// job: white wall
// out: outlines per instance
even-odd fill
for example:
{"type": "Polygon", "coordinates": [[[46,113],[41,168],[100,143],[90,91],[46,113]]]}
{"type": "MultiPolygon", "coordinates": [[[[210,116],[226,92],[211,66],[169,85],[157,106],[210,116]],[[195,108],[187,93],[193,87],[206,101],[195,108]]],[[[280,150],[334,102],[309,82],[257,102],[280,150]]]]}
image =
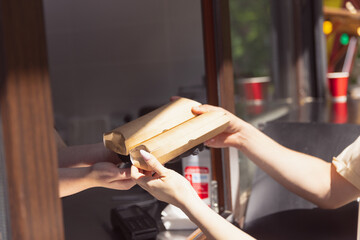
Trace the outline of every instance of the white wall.
{"type": "Polygon", "coordinates": [[[201,85],[204,74],[204,64],[202,34],[201,11],[200,1],[188,0],[175,1],[159,0],[60,0],[44,0],[44,4],[51,84],[52,83],[54,108],[57,119],[68,119],[80,117],[108,116],[112,115],[130,113],[136,116],[138,109],[145,105],[159,105],[167,102],[170,96],[177,94],[181,86],[201,85]]]}

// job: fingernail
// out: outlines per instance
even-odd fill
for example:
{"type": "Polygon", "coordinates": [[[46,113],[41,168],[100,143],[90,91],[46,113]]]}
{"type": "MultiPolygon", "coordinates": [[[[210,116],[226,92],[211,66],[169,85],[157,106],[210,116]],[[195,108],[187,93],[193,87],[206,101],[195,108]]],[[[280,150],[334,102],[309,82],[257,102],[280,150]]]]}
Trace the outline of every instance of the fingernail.
{"type": "Polygon", "coordinates": [[[145,161],[147,161],[151,159],[151,154],[148,152],[144,150],[140,150],[140,154],[141,154],[145,161]]]}

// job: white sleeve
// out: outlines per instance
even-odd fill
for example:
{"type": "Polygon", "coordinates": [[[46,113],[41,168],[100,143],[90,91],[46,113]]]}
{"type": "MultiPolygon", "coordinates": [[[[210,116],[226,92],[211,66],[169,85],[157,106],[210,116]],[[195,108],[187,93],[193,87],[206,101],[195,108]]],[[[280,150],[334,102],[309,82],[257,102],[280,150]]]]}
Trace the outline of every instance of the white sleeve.
{"type": "Polygon", "coordinates": [[[346,148],[336,157],[334,157],[332,162],[335,167],[337,172],[353,185],[360,190],[360,137],[358,137],[353,143],[346,148]]]}

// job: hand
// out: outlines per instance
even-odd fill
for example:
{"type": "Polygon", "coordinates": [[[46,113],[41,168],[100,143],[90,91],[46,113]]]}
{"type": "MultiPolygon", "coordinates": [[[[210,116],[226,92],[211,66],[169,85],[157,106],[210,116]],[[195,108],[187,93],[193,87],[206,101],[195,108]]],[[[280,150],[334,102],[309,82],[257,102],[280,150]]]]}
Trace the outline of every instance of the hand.
{"type": "Polygon", "coordinates": [[[176,172],[161,165],[161,163],[152,155],[146,151],[140,150],[140,152],[144,160],[154,172],[150,171],[146,171],[139,169],[134,166],[131,167],[131,176],[135,182],[152,195],[158,199],[174,205],[180,208],[186,204],[186,202],[190,201],[195,198],[199,198],[197,194],[191,185],[189,181],[182,176],[176,172]]]}
{"type": "Polygon", "coordinates": [[[91,166],[91,170],[90,171],[89,176],[94,186],[109,188],[119,190],[127,190],[134,186],[136,183],[132,180],[130,172],[130,168],[124,169],[120,169],[112,163],[108,162],[100,162],[91,166]]]}
{"type": "Polygon", "coordinates": [[[224,112],[229,117],[230,121],[228,126],[226,130],[220,134],[213,138],[205,142],[205,145],[216,148],[222,148],[231,146],[238,148],[241,143],[242,138],[241,133],[245,126],[246,128],[249,124],[222,108],[209,105],[202,105],[197,107],[193,107],[192,110],[194,114],[202,114],[206,112],[215,111],[220,111],[224,112]]]}

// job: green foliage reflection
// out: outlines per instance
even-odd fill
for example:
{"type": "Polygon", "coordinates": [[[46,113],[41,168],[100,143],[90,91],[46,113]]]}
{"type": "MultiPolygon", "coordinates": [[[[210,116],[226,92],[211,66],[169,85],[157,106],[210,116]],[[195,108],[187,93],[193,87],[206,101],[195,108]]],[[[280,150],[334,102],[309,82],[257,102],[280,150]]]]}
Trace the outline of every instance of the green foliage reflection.
{"type": "Polygon", "coordinates": [[[232,51],[234,65],[234,69],[236,77],[247,77],[266,76],[270,75],[270,68],[271,50],[270,46],[271,36],[271,18],[270,7],[271,1],[267,0],[257,0],[253,1],[237,0],[230,0],[230,13],[231,29],[232,51]]]}

